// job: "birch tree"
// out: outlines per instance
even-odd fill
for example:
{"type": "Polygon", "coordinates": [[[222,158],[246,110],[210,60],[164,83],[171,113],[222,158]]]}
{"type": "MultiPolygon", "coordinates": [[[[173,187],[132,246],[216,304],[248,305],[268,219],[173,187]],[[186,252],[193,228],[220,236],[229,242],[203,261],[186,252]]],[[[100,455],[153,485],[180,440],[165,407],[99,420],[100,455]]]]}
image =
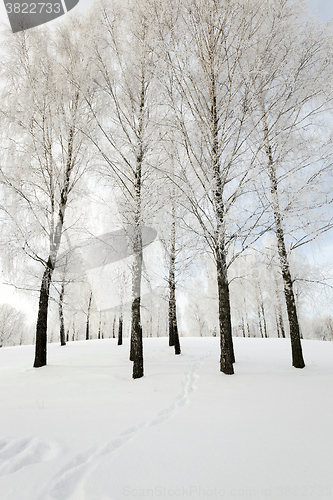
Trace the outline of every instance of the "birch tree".
{"type": "Polygon", "coordinates": [[[171,209],[172,222],[171,220],[170,250],[170,252],[169,259],[170,257],[169,270],[169,346],[174,346],[175,354],[180,354],[181,352],[178,329],[177,314],[176,291],[176,275],[175,277],[176,269],[176,226],[175,203],[173,198],[171,209]]]}
{"type": "Polygon", "coordinates": [[[321,121],[325,116],[331,96],[327,83],[330,72],[327,41],[328,33],[309,19],[303,2],[273,0],[269,5],[260,5],[260,25],[251,49],[250,60],[256,60],[250,71],[248,65],[244,63],[244,71],[248,76],[250,91],[249,105],[255,126],[256,133],[254,139],[262,148],[261,162],[266,179],[259,176],[268,206],[273,218],[280,266],[284,285],[284,291],[289,323],[292,352],[292,365],[300,369],[305,366],[301,348],[299,324],[290,263],[290,251],[312,240],[332,226],[332,216],[327,208],[332,200],[329,188],[331,182],[328,167],[330,160],[325,143],[320,136],[321,121]]]}
{"type": "Polygon", "coordinates": [[[4,98],[6,123],[8,124],[8,134],[6,138],[6,162],[1,171],[3,179],[8,189],[15,193],[17,205],[15,211],[8,213],[19,234],[20,243],[28,255],[43,266],[39,297],[39,303],[36,330],[36,346],[34,367],[44,366],[47,362],[47,321],[51,282],[64,229],[65,216],[70,202],[87,167],[88,160],[79,129],[80,120],[87,119],[80,89],[68,78],[69,71],[86,78],[83,56],[75,39],[79,25],[66,26],[57,35],[46,29],[38,29],[9,36],[8,55],[5,73],[7,84],[4,98]]]}
{"type": "Polygon", "coordinates": [[[168,285],[168,328],[169,346],[173,347],[176,355],[181,354],[181,351],[178,328],[176,291],[177,285],[177,266],[181,251],[184,242],[180,235],[180,227],[179,223],[180,213],[180,200],[182,195],[176,187],[174,180],[175,176],[176,161],[174,157],[176,150],[173,139],[170,146],[167,142],[167,157],[170,171],[166,173],[164,191],[167,198],[161,214],[163,220],[160,225],[160,237],[163,243],[167,261],[166,266],[168,274],[166,278],[168,285]]]}
{"type": "Polygon", "coordinates": [[[61,346],[67,345],[66,344],[65,323],[64,322],[64,312],[63,308],[65,291],[65,281],[63,280],[61,284],[61,287],[59,295],[59,303],[58,305],[59,313],[60,332],[59,330],[60,337],[60,340],[61,346]]]}
{"type": "Polygon", "coordinates": [[[133,251],[132,280],[131,347],[130,358],[133,362],[133,378],[140,378],[144,375],[141,312],[141,287],[143,262],[142,226],[153,219],[158,205],[158,197],[151,194],[158,189],[152,163],[157,164],[159,160],[156,148],[160,138],[158,134],[159,112],[159,103],[156,88],[156,66],[157,62],[155,46],[154,28],[151,22],[149,10],[143,2],[121,4],[117,2],[113,7],[101,4],[95,29],[101,34],[93,40],[93,55],[96,65],[96,81],[99,88],[99,101],[87,100],[94,114],[97,131],[96,135],[89,134],[102,160],[101,173],[104,178],[109,178],[115,186],[115,194],[125,227],[128,233],[133,251]]]}
{"type": "Polygon", "coordinates": [[[218,289],[220,338],[221,346],[220,370],[226,374],[233,374],[234,352],[232,338],[228,273],[228,248],[237,239],[239,251],[246,247],[250,233],[260,218],[260,214],[255,210],[247,212],[241,204],[237,205],[239,216],[235,211],[235,204],[242,194],[256,156],[255,151],[248,150],[246,140],[250,130],[247,112],[247,91],[241,71],[241,61],[246,57],[247,47],[256,28],[254,24],[255,12],[250,7],[250,2],[190,0],[184,3],[173,3],[161,22],[161,36],[165,42],[165,59],[173,74],[172,82],[166,84],[170,105],[175,116],[182,167],[177,182],[186,198],[189,209],[195,218],[198,232],[206,241],[215,259],[218,289]]]}

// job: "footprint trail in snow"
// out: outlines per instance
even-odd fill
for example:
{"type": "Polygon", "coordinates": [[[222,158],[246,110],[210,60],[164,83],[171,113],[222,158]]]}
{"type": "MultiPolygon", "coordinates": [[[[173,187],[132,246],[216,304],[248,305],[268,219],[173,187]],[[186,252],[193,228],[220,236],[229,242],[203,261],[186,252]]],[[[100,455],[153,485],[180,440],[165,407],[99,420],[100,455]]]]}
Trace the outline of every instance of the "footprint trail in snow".
{"type": "Polygon", "coordinates": [[[27,466],[51,460],[57,456],[59,452],[58,448],[52,443],[43,441],[36,438],[26,438],[22,439],[2,439],[0,442],[0,477],[5,475],[12,474],[27,466]]]}
{"type": "MultiPolygon", "coordinates": [[[[174,402],[166,408],[159,412],[156,417],[146,422],[131,427],[105,445],[92,448],[77,455],[62,468],[47,487],[43,493],[39,496],[38,500],[67,500],[73,498],[78,498],[76,494],[81,482],[84,481],[87,472],[96,466],[96,459],[112,453],[133,439],[142,430],[162,423],[172,417],[181,408],[189,402],[190,396],[196,388],[195,382],[199,377],[198,372],[205,359],[211,355],[210,352],[196,361],[193,365],[190,371],[186,373],[181,392],[177,396],[174,402]]],[[[81,497],[85,494],[82,491],[81,497]]]]}

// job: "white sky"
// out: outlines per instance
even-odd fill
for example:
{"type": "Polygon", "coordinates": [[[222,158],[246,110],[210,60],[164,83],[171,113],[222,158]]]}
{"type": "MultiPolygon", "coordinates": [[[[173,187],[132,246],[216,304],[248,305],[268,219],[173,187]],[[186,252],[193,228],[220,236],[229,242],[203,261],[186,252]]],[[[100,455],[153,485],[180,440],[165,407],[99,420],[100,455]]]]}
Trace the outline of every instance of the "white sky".
{"type": "Polygon", "coordinates": [[[317,13],[320,18],[322,21],[326,21],[333,17],[333,4],[332,0],[310,0],[309,5],[310,3],[310,8],[313,13],[317,13]]]}

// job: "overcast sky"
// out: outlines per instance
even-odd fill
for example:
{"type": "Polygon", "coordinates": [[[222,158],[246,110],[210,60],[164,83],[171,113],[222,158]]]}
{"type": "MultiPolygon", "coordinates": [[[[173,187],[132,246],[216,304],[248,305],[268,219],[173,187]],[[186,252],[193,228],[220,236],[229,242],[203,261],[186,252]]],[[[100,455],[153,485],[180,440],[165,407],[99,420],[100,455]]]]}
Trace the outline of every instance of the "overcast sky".
{"type": "MultiPolygon", "coordinates": [[[[327,21],[333,17],[333,0],[309,0],[310,8],[312,13],[317,13],[319,18],[323,21],[327,21]]],[[[0,19],[8,24],[9,24],[5,9],[4,2],[0,0],[0,19]]],[[[80,7],[84,9],[89,5],[93,3],[94,0],[80,0],[80,7]]]]}
{"type": "Polygon", "coordinates": [[[313,13],[317,12],[317,13],[321,20],[326,21],[333,17],[333,4],[332,0],[310,0],[310,8],[313,13]]]}

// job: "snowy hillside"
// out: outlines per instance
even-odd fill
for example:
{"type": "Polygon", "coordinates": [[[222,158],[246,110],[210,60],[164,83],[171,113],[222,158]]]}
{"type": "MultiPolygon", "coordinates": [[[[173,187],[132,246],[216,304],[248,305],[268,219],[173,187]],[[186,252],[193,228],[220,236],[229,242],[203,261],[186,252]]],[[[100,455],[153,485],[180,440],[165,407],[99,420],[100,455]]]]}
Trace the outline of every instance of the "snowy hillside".
{"type": "Polygon", "coordinates": [[[251,499],[260,500],[333,499],[332,451],[333,447],[333,397],[333,342],[303,341],[306,369],[298,370],[290,366],[290,341],[286,339],[253,339],[235,338],[236,363],[234,377],[219,373],[219,338],[181,338],[183,355],[175,357],[165,338],[144,340],[145,378],[135,380],[131,378],[132,365],[128,360],[128,344],[117,346],[115,339],[72,342],[65,347],[49,344],[49,365],[39,369],[32,369],[34,349],[33,345],[0,349],[0,500],[107,500],[176,498],[187,499],[251,499]]]}

